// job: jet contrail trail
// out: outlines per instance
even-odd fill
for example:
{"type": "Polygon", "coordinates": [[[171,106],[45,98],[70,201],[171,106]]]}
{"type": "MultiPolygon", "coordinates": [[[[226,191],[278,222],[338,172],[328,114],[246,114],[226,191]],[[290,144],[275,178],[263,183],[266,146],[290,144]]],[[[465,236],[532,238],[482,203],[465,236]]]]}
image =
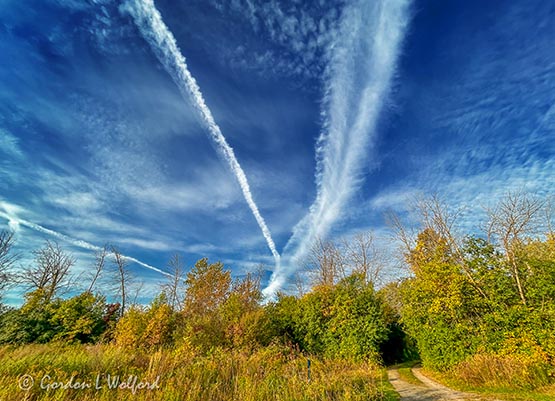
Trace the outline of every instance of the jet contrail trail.
{"type": "Polygon", "coordinates": [[[355,0],[345,7],[334,44],[330,47],[328,76],[322,112],[325,117],[325,123],[316,146],[317,162],[316,173],[317,195],[307,215],[296,225],[284,251],[286,263],[275,269],[268,285],[262,293],[270,297],[284,285],[288,277],[300,264],[317,238],[325,237],[361,181],[360,172],[371,141],[376,134],[376,125],[381,110],[389,91],[405,29],[409,19],[408,14],[409,0],[355,0]]]}
{"type": "Polygon", "coordinates": [[[275,260],[277,270],[280,265],[280,256],[276,248],[270,232],[252,196],[247,178],[236,157],[233,150],[227,142],[206,104],[198,85],[188,69],[185,58],[180,52],[173,35],[163,21],[161,15],[155,6],[153,0],[129,0],[121,7],[122,11],[128,12],[133,18],[141,33],[152,49],[159,60],[164,66],[178,87],[182,95],[191,102],[205,126],[211,139],[215,144],[217,148],[229,165],[239,184],[245,199],[260,228],[270,250],[275,260]]]}
{"type": "MultiPolygon", "coordinates": [[[[102,248],[85,241],[73,238],[66,235],[47,228],[10,214],[0,211],[0,217],[8,220],[11,227],[12,226],[24,226],[36,231],[52,236],[78,247],[93,251],[102,251],[102,248]]],[[[135,263],[144,267],[170,277],[172,275],[160,269],[143,262],[133,257],[122,255],[124,259],[130,262],[135,263]]]]}

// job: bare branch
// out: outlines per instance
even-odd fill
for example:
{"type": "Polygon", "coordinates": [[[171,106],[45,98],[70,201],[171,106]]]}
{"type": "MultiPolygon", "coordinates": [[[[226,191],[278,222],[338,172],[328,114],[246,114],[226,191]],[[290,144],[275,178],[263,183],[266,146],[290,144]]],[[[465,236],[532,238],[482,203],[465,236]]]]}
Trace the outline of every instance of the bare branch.
{"type": "Polygon", "coordinates": [[[357,234],[349,241],[345,240],[344,244],[346,259],[351,271],[362,275],[367,283],[378,284],[380,277],[385,265],[384,258],[384,254],[376,248],[374,237],[371,232],[362,232],[357,234]]]}
{"type": "Polygon", "coordinates": [[[121,300],[121,304],[120,313],[122,317],[125,312],[128,295],[127,291],[130,279],[130,274],[127,268],[128,266],[128,262],[115,246],[111,246],[111,251],[113,255],[115,267],[116,267],[116,275],[118,280],[118,284],[119,296],[121,300]]]}
{"type": "Polygon", "coordinates": [[[401,244],[403,249],[403,254],[408,255],[413,247],[416,241],[416,236],[413,232],[409,232],[407,228],[402,222],[400,218],[396,213],[392,212],[385,213],[385,220],[387,225],[393,230],[394,234],[394,239],[398,240],[401,244]]]}
{"type": "Polygon", "coordinates": [[[168,281],[162,285],[162,289],[166,294],[170,306],[175,310],[180,310],[183,306],[185,290],[185,271],[182,259],[177,253],[173,255],[168,263],[168,267],[170,271],[171,277],[169,277],[168,281]]]}
{"type": "Polygon", "coordinates": [[[132,306],[137,305],[137,301],[139,297],[139,295],[142,291],[144,286],[144,281],[141,281],[137,284],[133,285],[134,288],[135,286],[134,296],[133,296],[131,304],[132,306]]]}
{"type": "Polygon", "coordinates": [[[307,269],[312,276],[313,285],[332,286],[336,283],[338,279],[345,276],[345,258],[341,251],[336,244],[330,241],[323,242],[320,238],[314,245],[308,258],[307,269]]]}
{"type": "Polygon", "coordinates": [[[297,271],[296,271],[294,275],[294,279],[295,285],[297,292],[297,296],[300,298],[304,296],[307,292],[307,286],[305,280],[302,276],[301,272],[297,271]]]}
{"type": "Polygon", "coordinates": [[[95,253],[95,269],[92,277],[91,282],[87,291],[91,293],[93,289],[96,282],[99,278],[104,270],[106,258],[108,254],[108,246],[104,244],[104,247],[100,250],[95,253]]]}
{"type": "Polygon", "coordinates": [[[21,282],[28,284],[30,288],[43,290],[46,302],[50,301],[59,290],[69,287],[69,270],[75,263],[75,259],[70,255],[65,253],[57,242],[46,241],[45,246],[34,252],[35,256],[35,266],[27,268],[21,276],[21,282]]]}
{"type": "Polygon", "coordinates": [[[524,287],[523,279],[519,270],[516,255],[516,250],[523,241],[526,236],[531,235],[537,232],[540,226],[539,217],[541,210],[544,209],[545,203],[539,199],[530,196],[522,192],[513,192],[506,195],[494,208],[487,210],[489,216],[488,237],[499,240],[505,252],[506,259],[511,269],[511,273],[517,287],[521,301],[525,306],[527,302],[524,287]]]}
{"type": "Polygon", "coordinates": [[[555,213],[555,196],[551,196],[546,199],[544,210],[546,226],[547,230],[547,234],[552,237],[555,237],[555,229],[554,225],[555,213]]]}
{"type": "Polygon", "coordinates": [[[0,233],[0,297],[3,290],[11,283],[14,278],[12,271],[13,266],[19,258],[18,255],[13,253],[13,246],[15,241],[14,232],[6,230],[2,230],[0,233]]]}

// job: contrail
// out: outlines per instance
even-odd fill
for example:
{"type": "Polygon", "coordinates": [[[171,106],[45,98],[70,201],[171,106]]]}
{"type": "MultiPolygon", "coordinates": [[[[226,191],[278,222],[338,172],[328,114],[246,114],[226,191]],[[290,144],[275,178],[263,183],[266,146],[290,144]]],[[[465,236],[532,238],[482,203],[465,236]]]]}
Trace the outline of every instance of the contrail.
{"type": "Polygon", "coordinates": [[[410,0],[355,0],[345,7],[334,44],[330,47],[328,75],[322,113],[326,120],[316,146],[317,162],[316,174],[317,194],[308,214],[296,225],[284,251],[286,261],[280,268],[276,268],[267,287],[263,291],[264,295],[271,296],[284,285],[288,277],[306,256],[315,240],[326,236],[361,181],[361,170],[372,140],[376,134],[376,125],[380,112],[388,94],[405,30],[409,20],[408,11],[410,0]]]}
{"type": "Polygon", "coordinates": [[[144,38],[148,42],[158,59],[164,66],[178,87],[182,95],[191,102],[205,126],[211,139],[215,144],[217,148],[229,165],[239,184],[245,199],[260,228],[270,250],[275,260],[277,270],[280,266],[280,256],[276,248],[270,232],[252,196],[247,178],[236,157],[233,150],[227,142],[206,104],[199,87],[188,69],[185,58],[180,52],[173,35],[163,21],[161,15],[155,6],[153,0],[128,0],[120,9],[130,14],[134,20],[144,38]]]}
{"type": "MultiPolygon", "coordinates": [[[[63,234],[26,220],[4,212],[0,211],[0,217],[7,219],[11,227],[24,226],[36,231],[46,234],[81,248],[93,251],[102,251],[101,247],[95,245],[85,241],[73,238],[63,234]]],[[[143,262],[133,257],[122,255],[124,259],[130,262],[135,263],[146,268],[167,276],[170,277],[172,275],[160,269],[143,262]]]]}

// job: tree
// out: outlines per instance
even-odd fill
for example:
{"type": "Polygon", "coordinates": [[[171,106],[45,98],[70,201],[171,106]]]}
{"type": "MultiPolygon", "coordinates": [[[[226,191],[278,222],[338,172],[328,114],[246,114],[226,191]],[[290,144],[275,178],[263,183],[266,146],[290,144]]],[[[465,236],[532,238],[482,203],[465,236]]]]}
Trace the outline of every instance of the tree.
{"type": "Polygon", "coordinates": [[[324,241],[320,239],[312,246],[308,261],[308,269],[312,276],[313,284],[317,286],[332,286],[337,282],[340,277],[344,276],[345,272],[345,258],[339,247],[334,243],[330,241],[324,241]]]}
{"type": "Polygon", "coordinates": [[[21,342],[28,342],[45,343],[51,341],[56,333],[56,330],[52,323],[52,317],[54,309],[52,301],[48,298],[46,290],[40,288],[25,294],[25,302],[22,307],[18,310],[19,319],[15,320],[20,324],[11,328],[20,333],[18,336],[21,342]]]}
{"type": "Polygon", "coordinates": [[[12,267],[17,260],[19,256],[13,253],[13,247],[15,239],[14,236],[14,232],[6,230],[2,230],[0,233],[0,299],[3,292],[13,279],[12,267]]]}
{"type": "Polygon", "coordinates": [[[466,301],[472,297],[466,296],[470,290],[466,276],[462,273],[455,254],[448,240],[432,229],[425,229],[419,235],[415,246],[406,258],[413,274],[412,278],[404,282],[401,290],[403,302],[402,313],[402,322],[411,336],[415,338],[424,364],[434,369],[443,369],[461,361],[475,350],[476,345],[471,342],[474,336],[468,323],[469,309],[466,301]]]}
{"type": "Polygon", "coordinates": [[[140,348],[151,349],[168,346],[172,344],[176,321],[176,315],[169,305],[165,293],[162,293],[153,299],[149,307],[143,307],[136,305],[131,305],[128,309],[124,316],[120,318],[116,324],[114,332],[114,339],[117,345],[122,347],[134,349],[140,348]]]}
{"type": "Polygon", "coordinates": [[[303,340],[304,332],[300,332],[299,315],[302,313],[300,309],[300,299],[291,295],[286,295],[278,292],[276,301],[270,303],[265,306],[265,311],[268,317],[272,336],[286,344],[292,343],[297,345],[301,344],[303,340]]]}
{"type": "Polygon", "coordinates": [[[260,287],[261,276],[258,274],[247,273],[243,278],[234,281],[229,296],[219,310],[219,314],[223,317],[224,321],[226,341],[231,345],[236,346],[254,346],[268,341],[268,320],[260,303],[262,299],[262,293],[260,287]]]}
{"type": "Polygon", "coordinates": [[[62,340],[71,342],[90,343],[97,341],[100,337],[106,328],[106,323],[104,319],[104,314],[106,306],[104,297],[96,296],[87,291],[74,297],[64,300],[56,300],[51,306],[51,311],[52,315],[50,318],[54,333],[53,340],[62,340]]]}
{"type": "Polygon", "coordinates": [[[130,278],[130,273],[128,269],[128,263],[127,259],[123,256],[115,246],[111,246],[111,251],[113,256],[113,260],[116,268],[116,274],[118,285],[118,294],[121,301],[120,316],[124,315],[126,309],[126,305],[128,297],[128,290],[130,278]]]}
{"type": "Polygon", "coordinates": [[[528,306],[534,310],[539,311],[545,311],[555,304],[555,235],[550,232],[545,240],[536,239],[534,240],[529,240],[518,249],[516,256],[523,270],[527,271],[525,284],[528,306]]]}
{"type": "Polygon", "coordinates": [[[429,234],[433,233],[436,237],[441,239],[449,249],[451,259],[457,265],[468,281],[483,298],[487,297],[486,292],[483,287],[479,284],[464,262],[464,257],[463,246],[464,238],[457,233],[457,219],[463,211],[460,209],[452,211],[438,195],[433,195],[428,197],[423,197],[416,200],[414,208],[418,216],[421,229],[417,236],[403,225],[399,217],[393,214],[388,216],[389,222],[392,226],[399,241],[403,244],[405,258],[412,253],[415,246],[422,234],[426,232],[429,234]]]}
{"type": "Polygon", "coordinates": [[[509,266],[511,275],[518,291],[521,302],[526,306],[527,302],[524,282],[526,273],[519,264],[517,256],[518,249],[522,244],[524,235],[533,233],[538,229],[540,213],[544,207],[545,203],[539,199],[530,196],[520,192],[515,193],[509,193],[493,208],[488,210],[489,219],[488,232],[488,238],[497,238],[500,242],[502,246],[509,266]]]}
{"type": "Polygon", "coordinates": [[[182,309],[184,297],[183,295],[185,291],[184,286],[184,281],[185,275],[183,263],[180,255],[176,253],[171,258],[168,264],[171,276],[169,278],[167,283],[163,284],[162,289],[167,297],[169,306],[175,311],[182,309]]]}
{"type": "Polygon", "coordinates": [[[215,312],[226,300],[229,294],[231,286],[231,275],[229,271],[225,271],[221,262],[209,264],[207,257],[196,262],[195,266],[186,276],[186,289],[184,305],[184,310],[187,315],[200,316],[215,312]]]}
{"type": "Polygon", "coordinates": [[[385,319],[384,308],[381,299],[377,297],[372,285],[367,283],[365,277],[359,273],[353,273],[338,283],[333,293],[333,304],[331,316],[326,332],[326,353],[332,357],[341,357],[352,360],[359,361],[370,359],[376,361],[380,359],[379,351],[381,344],[387,339],[388,329],[385,319]]]}
{"type": "Polygon", "coordinates": [[[146,325],[141,337],[141,343],[147,348],[153,348],[171,345],[173,338],[172,338],[175,327],[175,314],[166,297],[164,292],[152,301],[150,307],[145,316],[146,321],[146,325]]]}
{"type": "Polygon", "coordinates": [[[342,358],[355,361],[370,359],[379,360],[379,348],[381,343],[386,340],[388,331],[382,302],[376,295],[371,284],[366,283],[364,277],[360,274],[354,273],[341,280],[334,286],[320,286],[315,288],[298,301],[298,311],[293,314],[293,335],[302,349],[310,353],[318,354],[333,358],[342,358]]]}
{"type": "Polygon", "coordinates": [[[108,255],[108,250],[107,245],[103,245],[105,246],[100,250],[95,252],[95,258],[94,273],[93,271],[91,282],[88,288],[87,292],[92,292],[97,280],[99,279],[104,269],[107,255],[108,255]]]}
{"type": "Polygon", "coordinates": [[[375,245],[374,237],[369,231],[356,234],[350,241],[344,241],[344,245],[347,263],[351,266],[351,272],[362,275],[367,283],[378,284],[384,265],[383,256],[375,245]]]}
{"type": "Polygon", "coordinates": [[[68,280],[71,267],[75,264],[75,259],[61,248],[57,242],[46,241],[45,245],[35,252],[35,265],[26,269],[20,277],[23,283],[27,283],[31,289],[42,291],[44,299],[47,303],[62,289],[66,288],[69,284],[68,280]]]}
{"type": "Polygon", "coordinates": [[[188,337],[192,344],[205,352],[215,346],[222,346],[225,342],[225,319],[221,313],[221,308],[228,299],[231,288],[231,272],[224,270],[222,262],[208,263],[207,257],[197,261],[193,268],[186,276],[186,290],[184,303],[183,314],[186,320],[184,336],[188,337]]]}
{"type": "Polygon", "coordinates": [[[142,345],[141,343],[142,337],[148,323],[147,320],[145,311],[139,306],[131,306],[123,316],[117,322],[114,332],[114,337],[115,343],[119,346],[127,348],[136,348],[142,345]]]}

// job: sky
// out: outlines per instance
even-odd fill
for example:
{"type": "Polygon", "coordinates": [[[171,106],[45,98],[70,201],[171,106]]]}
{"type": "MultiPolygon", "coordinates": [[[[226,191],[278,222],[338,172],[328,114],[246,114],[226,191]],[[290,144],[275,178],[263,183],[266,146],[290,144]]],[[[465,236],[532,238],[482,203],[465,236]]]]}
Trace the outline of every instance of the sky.
{"type": "MultiPolygon", "coordinates": [[[[32,252],[48,240],[56,240],[77,259],[75,271],[85,274],[92,268],[94,251],[107,242],[116,245],[129,259],[134,279],[145,282],[141,295],[147,298],[155,293],[172,254],[180,253],[188,269],[201,257],[222,261],[237,277],[262,268],[266,296],[287,289],[315,239],[348,236],[363,229],[386,235],[385,211],[406,213],[410,199],[420,194],[438,193],[452,207],[464,206],[463,223],[475,227],[484,216],[480,211],[510,191],[522,190],[544,197],[555,193],[555,3],[542,1],[372,0],[309,1],[291,0],[127,0],[3,0],[0,9],[0,229],[15,230],[21,266],[32,264],[32,252]]],[[[14,289],[5,297],[7,303],[21,303],[21,290],[14,289]]]]}

